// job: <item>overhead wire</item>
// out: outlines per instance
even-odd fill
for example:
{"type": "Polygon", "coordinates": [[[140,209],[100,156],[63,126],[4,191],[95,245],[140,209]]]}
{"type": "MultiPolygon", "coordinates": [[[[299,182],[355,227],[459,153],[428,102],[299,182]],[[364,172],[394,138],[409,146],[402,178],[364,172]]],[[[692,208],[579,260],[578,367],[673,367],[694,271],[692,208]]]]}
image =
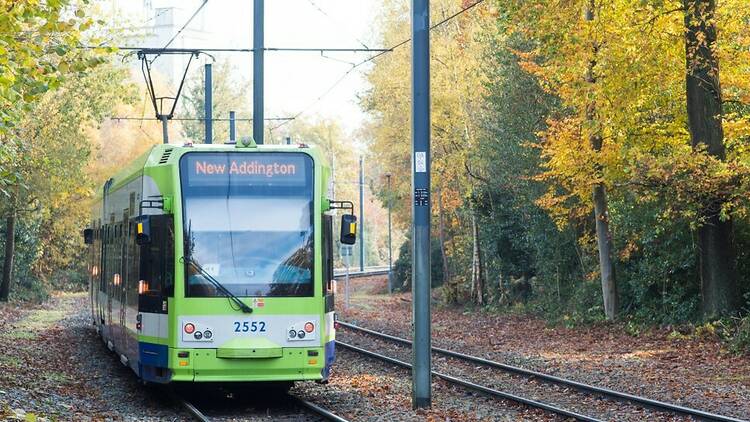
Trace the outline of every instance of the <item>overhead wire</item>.
{"type": "MultiPolygon", "coordinates": [[[[153,121],[153,118],[139,117],[132,117],[126,116],[122,117],[118,116],[109,117],[110,120],[123,121],[153,121]]],[[[253,121],[253,118],[237,118],[233,119],[227,118],[211,118],[211,121],[253,121]]],[[[205,118],[179,117],[174,117],[169,120],[178,121],[205,121],[205,118]]],[[[268,117],[263,120],[272,121],[288,120],[292,117],[268,117]]]]}
{"type": "Polygon", "coordinates": [[[164,9],[157,13],[152,17],[143,22],[143,26],[152,21],[154,21],[160,16],[170,10],[168,8],[164,8],[164,9]]]}
{"type": "MultiPolygon", "coordinates": [[[[107,44],[113,40],[117,35],[112,35],[112,36],[103,41],[100,42],[98,46],[87,46],[83,48],[91,49],[108,48],[107,44]]],[[[161,11],[145,21],[139,26],[144,27],[150,22],[156,19],[167,11],[169,10],[165,8],[161,11]]],[[[113,31],[117,31],[124,30],[129,28],[124,27],[122,28],[114,28],[113,31]]]]}
{"type": "MultiPolygon", "coordinates": [[[[174,41],[187,27],[200,12],[205,6],[208,2],[208,0],[203,0],[203,1],[196,10],[179,30],[175,34],[161,49],[167,49],[174,41]]],[[[153,62],[155,60],[159,57],[158,53],[151,61],[153,62]]]]}
{"type": "MultiPolygon", "coordinates": [[[[387,53],[392,52],[412,41],[410,37],[363,60],[354,64],[345,72],[331,85],[321,94],[309,104],[290,118],[290,119],[268,129],[272,132],[280,128],[299,117],[313,107],[332,91],[350,74],[356,69],[365,64],[370,62],[387,53]]],[[[455,13],[430,26],[429,30],[431,31],[441,26],[485,1],[486,0],[478,0],[473,3],[461,9],[455,13]]]]}
{"type": "MultiPolygon", "coordinates": [[[[307,1],[320,13],[325,16],[335,24],[345,28],[347,32],[351,32],[342,23],[335,19],[326,12],[316,3],[312,0],[307,1]]],[[[366,43],[365,43],[359,38],[350,33],[351,37],[366,49],[370,49],[369,48],[366,43]]]]}

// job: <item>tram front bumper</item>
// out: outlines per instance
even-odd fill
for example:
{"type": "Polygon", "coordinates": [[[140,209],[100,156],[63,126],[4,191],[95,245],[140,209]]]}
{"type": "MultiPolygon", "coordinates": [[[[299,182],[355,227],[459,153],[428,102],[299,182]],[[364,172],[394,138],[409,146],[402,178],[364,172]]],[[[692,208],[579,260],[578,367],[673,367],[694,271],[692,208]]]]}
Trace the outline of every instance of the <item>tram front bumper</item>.
{"type": "Polygon", "coordinates": [[[325,351],[323,347],[283,348],[281,357],[223,358],[217,356],[217,349],[171,349],[171,364],[172,376],[171,381],[205,382],[237,382],[270,381],[321,380],[326,361],[325,351]]]}

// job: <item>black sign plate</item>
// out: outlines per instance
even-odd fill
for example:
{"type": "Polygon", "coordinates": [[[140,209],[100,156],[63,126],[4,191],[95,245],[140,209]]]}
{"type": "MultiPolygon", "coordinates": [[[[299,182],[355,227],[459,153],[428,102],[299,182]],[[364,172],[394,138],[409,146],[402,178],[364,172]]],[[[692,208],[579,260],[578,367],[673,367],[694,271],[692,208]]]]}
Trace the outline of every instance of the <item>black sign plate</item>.
{"type": "Polygon", "coordinates": [[[414,206],[429,206],[429,193],[428,189],[424,188],[416,188],[414,191],[414,206]]]}

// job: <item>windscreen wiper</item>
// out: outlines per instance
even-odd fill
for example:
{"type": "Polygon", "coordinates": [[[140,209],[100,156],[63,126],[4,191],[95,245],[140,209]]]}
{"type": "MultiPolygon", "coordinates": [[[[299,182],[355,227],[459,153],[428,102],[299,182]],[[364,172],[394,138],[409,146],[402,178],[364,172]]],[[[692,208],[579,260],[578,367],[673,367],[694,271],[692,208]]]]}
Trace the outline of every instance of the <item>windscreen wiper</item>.
{"type": "Polygon", "coordinates": [[[253,309],[248,306],[209,273],[199,264],[192,259],[193,242],[192,233],[192,220],[189,220],[188,224],[188,228],[185,245],[186,255],[183,259],[189,264],[193,266],[198,272],[201,275],[232,301],[239,306],[243,313],[252,313],[253,309]]]}
{"type": "Polygon", "coordinates": [[[220,291],[229,298],[236,304],[237,304],[243,313],[252,313],[253,309],[246,305],[240,298],[235,295],[209,273],[189,256],[184,259],[199,272],[200,276],[201,275],[217,288],[220,291]]]}

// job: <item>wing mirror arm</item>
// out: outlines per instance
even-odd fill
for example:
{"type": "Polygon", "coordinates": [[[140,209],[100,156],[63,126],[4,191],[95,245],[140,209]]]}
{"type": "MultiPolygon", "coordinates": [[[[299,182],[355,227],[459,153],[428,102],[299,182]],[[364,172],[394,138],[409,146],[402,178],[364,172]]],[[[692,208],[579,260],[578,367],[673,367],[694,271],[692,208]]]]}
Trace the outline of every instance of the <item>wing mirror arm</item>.
{"type": "Polygon", "coordinates": [[[356,243],[357,223],[357,217],[353,214],[354,207],[352,201],[329,201],[331,209],[342,209],[347,210],[350,212],[341,216],[341,220],[340,243],[348,245],[352,245],[356,243]]]}

